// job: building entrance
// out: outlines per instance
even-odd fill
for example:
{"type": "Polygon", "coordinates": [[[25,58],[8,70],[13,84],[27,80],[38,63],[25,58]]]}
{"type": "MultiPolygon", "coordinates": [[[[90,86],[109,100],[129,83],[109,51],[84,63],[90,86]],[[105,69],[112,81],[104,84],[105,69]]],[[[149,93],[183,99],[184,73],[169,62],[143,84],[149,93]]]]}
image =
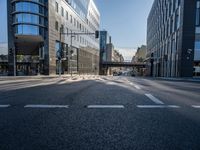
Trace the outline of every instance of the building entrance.
{"type": "Polygon", "coordinates": [[[16,68],[17,69],[16,72],[17,72],[17,76],[26,76],[37,75],[39,72],[38,73],[39,69],[39,63],[17,63],[16,68]]]}

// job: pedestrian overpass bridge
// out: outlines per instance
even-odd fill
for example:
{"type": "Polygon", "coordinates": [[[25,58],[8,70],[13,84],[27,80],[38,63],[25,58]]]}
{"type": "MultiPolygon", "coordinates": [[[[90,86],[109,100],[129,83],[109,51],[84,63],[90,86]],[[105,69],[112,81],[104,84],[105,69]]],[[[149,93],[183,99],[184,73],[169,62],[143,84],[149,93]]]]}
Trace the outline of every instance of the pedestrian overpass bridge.
{"type": "Polygon", "coordinates": [[[100,75],[107,75],[108,69],[114,67],[130,67],[139,71],[140,69],[145,68],[146,68],[146,63],[140,63],[124,62],[102,62],[100,65],[100,75]]]}
{"type": "Polygon", "coordinates": [[[146,64],[147,63],[139,63],[125,62],[103,62],[102,65],[104,67],[134,67],[141,68],[145,68],[146,64]]]}

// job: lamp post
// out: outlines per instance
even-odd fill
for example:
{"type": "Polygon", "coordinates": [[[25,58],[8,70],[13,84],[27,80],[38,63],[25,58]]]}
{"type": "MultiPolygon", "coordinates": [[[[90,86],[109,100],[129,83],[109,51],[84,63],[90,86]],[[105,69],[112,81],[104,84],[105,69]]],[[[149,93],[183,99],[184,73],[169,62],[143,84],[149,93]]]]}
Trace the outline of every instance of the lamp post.
{"type": "MultiPolygon", "coordinates": [[[[16,76],[16,53],[15,48],[10,48],[9,51],[9,58],[10,56],[13,60],[11,61],[13,62],[12,65],[12,73],[10,73],[14,76],[16,76]]],[[[11,70],[10,69],[10,71],[11,71],[11,70]]]]}
{"type": "Polygon", "coordinates": [[[71,30],[70,44],[70,54],[69,58],[70,56],[69,63],[70,73],[72,77],[72,63],[71,63],[73,51],[72,42],[72,38],[75,37],[72,32],[71,30]]]}

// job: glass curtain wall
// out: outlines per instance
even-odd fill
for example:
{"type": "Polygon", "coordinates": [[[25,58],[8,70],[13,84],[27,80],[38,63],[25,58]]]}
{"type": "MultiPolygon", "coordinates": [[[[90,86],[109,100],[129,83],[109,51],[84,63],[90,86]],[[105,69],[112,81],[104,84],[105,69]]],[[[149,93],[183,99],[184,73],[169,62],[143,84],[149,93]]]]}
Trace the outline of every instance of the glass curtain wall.
{"type": "Polygon", "coordinates": [[[0,27],[0,76],[3,75],[7,75],[8,73],[8,38],[7,34],[8,36],[7,25],[7,0],[0,0],[0,9],[1,11],[0,16],[1,20],[0,27]]]}
{"type": "Polygon", "coordinates": [[[200,76],[200,1],[197,1],[196,6],[196,32],[195,30],[196,34],[195,32],[196,36],[195,38],[195,42],[194,46],[195,44],[194,53],[194,71],[193,75],[196,76],[200,76]]]}

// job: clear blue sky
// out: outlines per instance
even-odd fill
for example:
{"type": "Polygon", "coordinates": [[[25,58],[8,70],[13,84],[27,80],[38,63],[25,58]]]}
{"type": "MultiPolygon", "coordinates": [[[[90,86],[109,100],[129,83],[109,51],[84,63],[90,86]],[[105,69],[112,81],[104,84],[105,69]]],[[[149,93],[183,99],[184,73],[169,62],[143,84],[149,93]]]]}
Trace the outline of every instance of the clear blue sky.
{"type": "Polygon", "coordinates": [[[134,49],[142,45],[142,44],[146,44],[146,36],[147,18],[154,0],[95,0],[95,4],[96,3],[101,15],[101,29],[103,29],[107,30],[112,37],[112,39],[113,43],[116,48],[133,49],[134,49]]]}

